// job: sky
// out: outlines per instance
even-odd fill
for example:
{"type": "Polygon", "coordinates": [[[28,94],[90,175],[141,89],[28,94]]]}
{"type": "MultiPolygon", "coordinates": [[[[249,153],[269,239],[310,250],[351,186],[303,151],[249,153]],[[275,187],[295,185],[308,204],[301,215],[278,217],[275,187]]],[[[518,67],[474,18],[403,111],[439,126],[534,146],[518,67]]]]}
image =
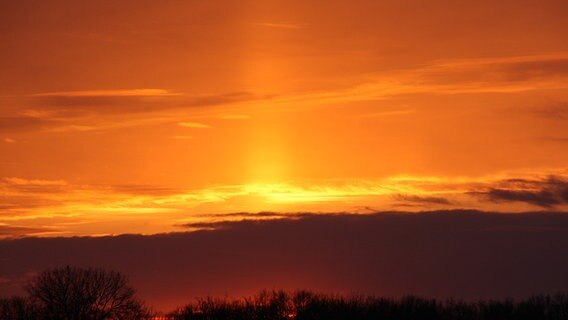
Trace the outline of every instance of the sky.
{"type": "Polygon", "coordinates": [[[566,1],[405,1],[294,1],[80,1],[0,1],[0,221],[0,237],[146,234],[179,231],[184,223],[226,220],[221,214],[233,212],[371,212],[379,210],[413,211],[462,208],[516,212],[531,210],[567,210],[568,51],[566,1]]]}
{"type": "Polygon", "coordinates": [[[89,265],[97,262],[129,272],[145,296],[167,308],[195,294],[249,293],[259,288],[284,285],[343,292],[358,291],[397,295],[410,291],[434,296],[457,295],[462,287],[464,297],[510,296],[556,290],[562,274],[548,268],[568,266],[556,250],[566,243],[564,214],[568,208],[568,2],[561,0],[450,1],[388,0],[323,1],[271,0],[173,1],[123,0],[78,1],[0,0],[0,295],[17,293],[24,280],[46,267],[67,263],[89,265]],[[198,273],[207,270],[205,283],[188,276],[183,282],[192,290],[172,289],[183,269],[171,270],[179,247],[202,260],[195,266],[186,258],[179,264],[198,273]],[[266,270],[238,259],[253,256],[268,260],[266,270]],[[430,240],[435,249],[430,260],[415,254],[430,240]],[[470,251],[485,274],[462,263],[470,251]],[[442,280],[437,269],[468,273],[442,280]],[[489,285],[495,276],[503,281],[492,290],[484,291],[476,283],[489,285]],[[161,262],[141,267],[145,251],[161,262]],[[234,274],[219,266],[236,261],[234,274]],[[422,257],[425,269],[407,267],[422,257]],[[141,281],[164,273],[164,282],[141,281]],[[401,286],[403,275],[416,282],[401,286]],[[382,277],[373,274],[371,267],[385,271],[382,277]],[[302,243],[312,244],[295,256],[302,243]],[[394,226],[398,233],[381,237],[394,226]],[[323,252],[320,258],[309,258],[313,252],[323,252]],[[507,273],[510,266],[521,266],[516,272],[507,273]],[[274,249],[263,246],[264,242],[278,244],[274,249]],[[392,262],[382,265],[375,255],[392,262]],[[443,242],[456,238],[456,247],[443,242]],[[472,237],[452,233],[454,228],[472,237]],[[221,289],[219,279],[231,285],[221,289]],[[247,282],[255,271],[257,281],[247,282]]]}

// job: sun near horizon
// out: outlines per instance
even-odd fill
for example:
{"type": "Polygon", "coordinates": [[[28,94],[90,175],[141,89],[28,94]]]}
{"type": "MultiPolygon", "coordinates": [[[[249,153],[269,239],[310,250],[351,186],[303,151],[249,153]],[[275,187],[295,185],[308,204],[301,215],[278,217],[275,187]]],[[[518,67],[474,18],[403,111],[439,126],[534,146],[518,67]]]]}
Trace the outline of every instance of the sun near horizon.
{"type": "Polygon", "coordinates": [[[167,1],[158,3],[56,1],[51,3],[2,1],[2,68],[0,96],[0,186],[2,193],[1,237],[93,235],[182,231],[177,226],[188,221],[220,220],[219,213],[272,211],[367,212],[386,210],[417,211],[462,208],[511,212],[566,208],[566,199],[559,196],[543,203],[522,195],[558,190],[555,182],[567,180],[566,109],[568,48],[566,42],[565,4],[561,1],[487,3],[360,1],[351,4],[290,1],[225,1],[221,4],[167,1]]]}

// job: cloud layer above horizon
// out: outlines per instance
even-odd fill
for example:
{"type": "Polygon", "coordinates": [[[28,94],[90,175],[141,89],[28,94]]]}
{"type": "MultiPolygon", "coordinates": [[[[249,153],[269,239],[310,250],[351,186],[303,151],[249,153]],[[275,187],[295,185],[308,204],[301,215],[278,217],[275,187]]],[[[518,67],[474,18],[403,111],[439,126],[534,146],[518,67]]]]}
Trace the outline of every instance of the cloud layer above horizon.
{"type": "Polygon", "coordinates": [[[564,290],[568,284],[565,271],[568,266],[568,257],[564,254],[568,241],[568,215],[561,213],[536,213],[507,215],[498,213],[455,210],[421,213],[381,213],[369,215],[343,214],[327,215],[305,214],[299,218],[264,221],[229,222],[213,224],[215,230],[146,236],[126,235],[115,237],[33,238],[0,241],[0,297],[22,293],[22,287],[30,277],[47,268],[69,265],[115,269],[128,275],[141,297],[159,310],[168,311],[187,303],[195,297],[214,296],[242,297],[264,289],[305,289],[328,293],[357,294],[372,294],[390,297],[411,294],[432,298],[484,299],[525,298],[533,294],[549,294],[564,290]]]}

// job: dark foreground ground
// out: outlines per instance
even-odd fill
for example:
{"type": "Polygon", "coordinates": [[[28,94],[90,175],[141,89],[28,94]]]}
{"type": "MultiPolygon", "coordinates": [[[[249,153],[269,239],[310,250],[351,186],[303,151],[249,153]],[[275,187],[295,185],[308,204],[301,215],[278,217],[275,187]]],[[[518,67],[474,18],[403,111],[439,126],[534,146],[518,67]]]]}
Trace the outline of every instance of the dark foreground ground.
{"type": "Polygon", "coordinates": [[[350,297],[316,294],[304,291],[289,293],[282,291],[265,292],[252,297],[238,300],[216,299],[212,298],[200,299],[168,315],[169,319],[179,320],[184,319],[253,319],[278,320],[282,319],[311,320],[344,320],[383,319],[402,320],[439,319],[480,320],[492,319],[496,320],[519,319],[568,319],[568,295],[560,293],[553,295],[539,295],[520,301],[503,300],[474,302],[455,301],[451,300],[441,301],[410,296],[399,299],[393,299],[368,296],[350,297]]]}

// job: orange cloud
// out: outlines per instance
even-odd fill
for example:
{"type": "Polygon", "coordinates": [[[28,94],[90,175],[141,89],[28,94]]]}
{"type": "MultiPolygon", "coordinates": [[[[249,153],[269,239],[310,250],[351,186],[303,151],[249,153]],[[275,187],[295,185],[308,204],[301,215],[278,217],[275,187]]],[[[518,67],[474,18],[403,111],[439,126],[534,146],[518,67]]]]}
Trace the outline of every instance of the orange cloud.
{"type": "Polygon", "coordinates": [[[560,185],[548,183],[547,176],[564,177],[568,154],[566,150],[568,59],[566,5],[560,2],[458,2],[446,0],[439,3],[382,1],[336,2],[322,10],[321,4],[303,1],[252,1],[223,3],[223,11],[213,2],[187,1],[145,4],[126,0],[121,11],[109,3],[86,4],[79,2],[52,5],[47,16],[41,6],[28,6],[17,2],[0,10],[1,63],[0,89],[0,177],[21,177],[0,180],[0,222],[15,228],[49,229],[63,234],[113,234],[128,231],[149,233],[174,230],[175,224],[204,212],[223,213],[239,211],[351,211],[363,208],[419,210],[444,206],[506,211],[565,209],[560,185]],[[511,178],[535,181],[531,190],[502,182],[511,178]],[[40,181],[65,181],[60,186],[40,181]]]}
{"type": "Polygon", "coordinates": [[[149,89],[145,88],[143,89],[123,89],[101,90],[91,90],[75,91],[53,92],[33,94],[30,96],[39,97],[157,97],[180,96],[184,94],[172,92],[168,90],[162,89],[149,89]]]}
{"type": "Polygon", "coordinates": [[[300,29],[304,28],[304,26],[299,24],[289,23],[275,23],[263,22],[261,23],[256,23],[256,25],[265,27],[283,29],[300,29]]]}
{"type": "MultiPolygon", "coordinates": [[[[358,211],[361,207],[370,206],[377,210],[391,210],[402,206],[413,211],[437,208],[481,208],[494,210],[519,211],[543,207],[559,209],[568,206],[568,202],[564,197],[568,176],[557,171],[555,176],[547,178],[543,173],[517,173],[488,177],[459,177],[395,176],[378,180],[343,180],[315,181],[292,184],[282,183],[278,184],[256,183],[195,189],[149,185],[79,185],[59,180],[44,180],[13,178],[4,178],[0,184],[0,194],[4,200],[0,223],[7,227],[20,228],[49,228],[49,235],[106,234],[127,232],[130,223],[146,223],[145,233],[175,231],[177,225],[185,223],[203,223],[213,219],[217,221],[232,221],[247,216],[225,216],[229,212],[252,212],[277,210],[282,212],[315,211],[358,211]],[[104,221],[113,223],[107,226],[104,221]],[[204,211],[212,214],[203,215],[204,211]]],[[[266,216],[265,218],[278,218],[279,216],[266,216]]]]}
{"type": "Polygon", "coordinates": [[[182,127],[188,128],[192,128],[203,129],[211,128],[211,126],[206,124],[194,122],[179,122],[178,125],[182,127]]]}

